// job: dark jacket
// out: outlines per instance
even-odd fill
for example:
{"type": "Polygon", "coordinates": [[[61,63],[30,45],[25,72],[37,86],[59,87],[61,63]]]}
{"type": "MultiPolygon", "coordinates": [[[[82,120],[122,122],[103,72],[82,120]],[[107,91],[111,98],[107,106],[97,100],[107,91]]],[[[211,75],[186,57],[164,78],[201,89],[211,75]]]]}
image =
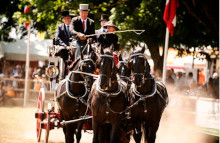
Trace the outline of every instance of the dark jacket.
{"type": "Polygon", "coordinates": [[[98,38],[98,44],[101,45],[102,48],[106,48],[111,46],[113,43],[114,47],[114,51],[115,51],[119,50],[118,37],[117,35],[113,34],[103,34],[102,36],[101,34],[98,38]]]}
{"type": "Polygon", "coordinates": [[[64,23],[63,23],[59,25],[58,25],[56,33],[55,42],[56,45],[65,46],[69,46],[69,42],[70,42],[67,32],[66,27],[64,23]]]}
{"type": "MultiPolygon", "coordinates": [[[[77,42],[82,41],[82,42],[86,42],[86,40],[83,41],[78,38],[77,35],[79,32],[84,34],[86,35],[95,34],[95,32],[94,21],[92,19],[88,18],[87,19],[87,23],[86,21],[87,28],[85,32],[83,30],[82,22],[80,16],[76,17],[74,17],[71,22],[70,27],[70,32],[72,36],[76,37],[77,42]]],[[[93,38],[93,40],[95,40],[95,36],[91,37],[87,37],[89,38],[93,38]]]]}

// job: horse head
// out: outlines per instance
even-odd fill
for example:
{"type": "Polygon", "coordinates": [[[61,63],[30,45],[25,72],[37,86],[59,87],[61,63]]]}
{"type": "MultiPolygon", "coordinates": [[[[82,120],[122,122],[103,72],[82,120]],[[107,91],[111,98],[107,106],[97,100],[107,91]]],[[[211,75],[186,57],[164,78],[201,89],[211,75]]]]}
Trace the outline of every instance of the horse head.
{"type": "Polygon", "coordinates": [[[119,62],[117,65],[117,71],[120,77],[120,78],[124,79],[128,79],[126,78],[130,77],[131,73],[131,69],[128,68],[127,60],[125,59],[124,61],[123,59],[121,55],[121,54],[118,56],[119,62]]]}
{"type": "Polygon", "coordinates": [[[100,51],[101,53],[100,57],[97,61],[97,64],[99,68],[100,82],[100,88],[103,90],[107,90],[111,87],[112,79],[113,81],[112,77],[118,78],[116,77],[117,71],[117,69],[115,63],[114,58],[112,54],[112,46],[109,48],[105,48],[103,51],[102,47],[100,51]]]}
{"type": "Polygon", "coordinates": [[[145,83],[145,79],[151,77],[150,72],[150,66],[144,54],[145,48],[145,46],[141,47],[139,47],[133,48],[133,52],[131,54],[130,58],[128,62],[128,68],[131,69],[131,76],[132,74],[134,84],[139,87],[143,85],[145,83]]]}

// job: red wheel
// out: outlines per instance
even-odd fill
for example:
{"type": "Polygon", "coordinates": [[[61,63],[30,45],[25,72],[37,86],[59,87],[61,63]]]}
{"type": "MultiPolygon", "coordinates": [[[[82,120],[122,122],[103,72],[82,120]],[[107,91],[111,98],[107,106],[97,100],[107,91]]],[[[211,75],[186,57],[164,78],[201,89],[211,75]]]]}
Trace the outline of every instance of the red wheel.
{"type": "MultiPolygon", "coordinates": [[[[37,107],[37,113],[38,115],[42,115],[43,112],[44,114],[44,107],[45,93],[44,88],[41,88],[39,93],[37,107]]],[[[41,121],[43,120],[42,116],[38,117],[37,116],[36,128],[37,138],[38,142],[40,142],[42,129],[41,126],[41,121]]]]}
{"type": "Polygon", "coordinates": [[[44,143],[48,143],[49,136],[50,128],[50,120],[51,118],[49,114],[50,114],[48,111],[47,121],[47,125],[45,133],[45,138],[44,143]]]}

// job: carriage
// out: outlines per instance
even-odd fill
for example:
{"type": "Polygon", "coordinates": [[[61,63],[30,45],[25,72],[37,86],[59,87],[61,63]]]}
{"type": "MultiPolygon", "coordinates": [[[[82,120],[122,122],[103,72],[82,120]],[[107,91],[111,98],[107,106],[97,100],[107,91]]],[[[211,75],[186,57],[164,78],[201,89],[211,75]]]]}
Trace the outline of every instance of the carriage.
{"type": "MultiPolygon", "coordinates": [[[[100,142],[121,142],[126,143],[130,141],[130,133],[133,132],[134,139],[137,143],[141,141],[143,127],[145,134],[145,140],[150,143],[154,143],[161,116],[168,102],[168,95],[165,86],[160,82],[156,82],[154,78],[150,73],[150,67],[148,62],[144,55],[145,47],[136,47],[126,61],[121,61],[123,68],[117,67],[116,65],[115,56],[112,51],[113,47],[109,47],[103,50],[102,48],[98,49],[90,44],[87,44],[82,52],[81,56],[75,60],[66,79],[59,81],[56,89],[54,95],[53,103],[49,103],[47,112],[44,111],[44,105],[45,93],[43,89],[40,90],[38,100],[37,111],[34,116],[37,120],[37,135],[38,141],[40,141],[42,129],[46,130],[45,138],[44,142],[48,142],[49,132],[56,127],[59,128],[63,128],[65,136],[66,142],[74,142],[73,134],[76,133],[77,142],[79,142],[81,137],[81,130],[93,130],[93,143],[100,142]],[[120,72],[120,70],[125,70],[126,68],[130,70],[129,74],[125,76],[124,72],[120,72]],[[99,70],[99,74],[95,76],[94,71],[98,68],[99,70]],[[109,122],[112,127],[109,128],[109,122]],[[126,78],[126,82],[122,80],[126,78]],[[132,83],[129,86],[128,82],[132,83]]],[[[50,72],[48,74],[51,78],[55,78],[58,74],[57,64],[53,63],[53,65],[48,68],[50,72]]],[[[62,64],[58,64],[61,65],[60,71],[62,72],[62,64]]],[[[54,53],[53,49],[50,53],[54,53]]]]}
{"type": "MultiPolygon", "coordinates": [[[[53,98],[51,103],[48,103],[48,107],[46,111],[45,102],[45,89],[41,88],[39,92],[37,104],[37,111],[35,112],[36,124],[36,129],[37,141],[40,142],[42,133],[42,130],[45,130],[45,135],[44,142],[46,143],[48,142],[50,130],[52,130],[56,128],[62,128],[67,125],[75,123],[80,121],[89,120],[91,121],[92,116],[91,115],[87,115],[83,116],[78,119],[70,120],[66,121],[61,119],[60,111],[56,102],[56,95],[54,91],[54,98],[53,98]]],[[[46,71],[46,75],[50,78],[51,81],[55,80],[56,84],[59,84],[61,77],[63,73],[63,68],[64,62],[62,58],[54,56],[54,55],[59,48],[59,47],[54,45],[48,48],[49,54],[49,63],[50,63],[46,71]]],[[[73,41],[69,47],[65,47],[68,49],[75,50],[75,41],[73,41]]],[[[91,130],[91,125],[90,127],[89,123],[83,126],[84,131],[85,130],[91,130]]]]}

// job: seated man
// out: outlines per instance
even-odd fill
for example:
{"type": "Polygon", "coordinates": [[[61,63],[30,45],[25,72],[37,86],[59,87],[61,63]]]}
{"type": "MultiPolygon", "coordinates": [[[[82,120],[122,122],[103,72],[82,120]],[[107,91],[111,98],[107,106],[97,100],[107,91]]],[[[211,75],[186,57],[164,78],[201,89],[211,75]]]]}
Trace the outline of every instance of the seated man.
{"type": "Polygon", "coordinates": [[[89,38],[87,39],[86,35],[96,34],[95,33],[94,21],[92,19],[88,18],[89,9],[88,8],[89,5],[87,4],[80,4],[78,9],[80,16],[73,18],[70,25],[70,32],[73,37],[74,35],[77,41],[76,44],[77,50],[75,54],[75,60],[78,57],[83,50],[83,49],[87,43],[87,41],[91,41],[95,40],[95,37],[92,37],[94,39],[89,38]]]}
{"type": "Polygon", "coordinates": [[[110,33],[112,34],[103,34],[98,37],[98,44],[101,45],[102,48],[106,48],[111,46],[112,44],[114,45],[114,49],[112,50],[117,51],[118,51],[120,46],[119,45],[118,40],[118,36],[115,34],[114,34],[110,32],[113,32],[119,29],[118,28],[114,23],[115,22],[110,21],[108,22],[104,25],[104,28],[107,28],[108,32],[110,33]]]}
{"type": "Polygon", "coordinates": [[[63,71],[61,73],[61,77],[62,79],[66,77],[65,76],[67,73],[67,69],[66,71],[67,65],[67,61],[69,57],[69,50],[65,48],[70,45],[71,39],[70,41],[71,36],[70,33],[69,28],[71,21],[71,16],[68,11],[63,11],[62,14],[61,21],[62,19],[63,23],[59,25],[58,25],[56,33],[55,41],[55,45],[59,45],[60,46],[58,50],[55,54],[55,56],[60,56],[63,60],[63,68],[62,66],[63,71]]]}

